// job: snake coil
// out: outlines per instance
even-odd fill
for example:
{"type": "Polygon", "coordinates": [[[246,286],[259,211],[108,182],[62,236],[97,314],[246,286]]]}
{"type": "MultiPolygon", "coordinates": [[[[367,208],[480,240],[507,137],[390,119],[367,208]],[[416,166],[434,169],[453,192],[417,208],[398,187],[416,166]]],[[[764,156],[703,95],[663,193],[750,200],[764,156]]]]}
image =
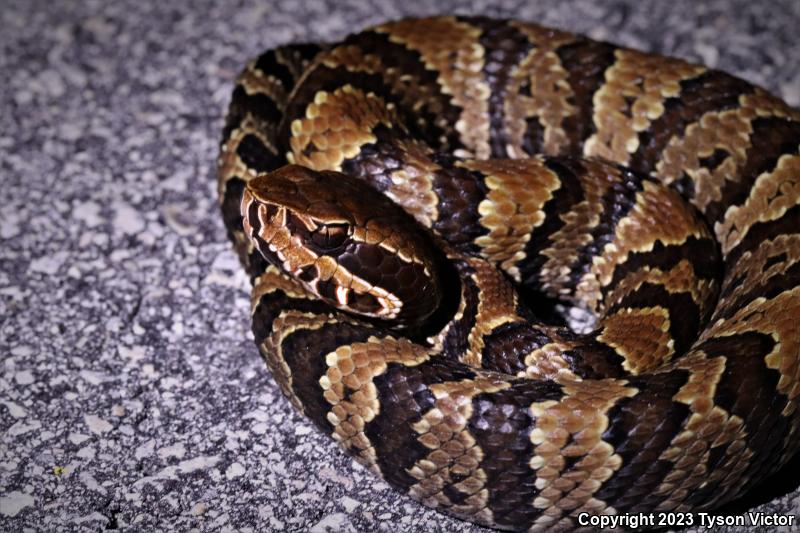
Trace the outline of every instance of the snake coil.
{"type": "Polygon", "coordinates": [[[713,509],[739,496],[782,467],[800,446],[800,113],[766,91],[719,71],[519,21],[437,16],[392,22],[354,34],[337,44],[293,44],[268,51],[247,66],[237,80],[224,132],[219,163],[220,199],[226,227],[253,282],[252,317],[255,339],[285,397],[348,452],[397,488],[428,505],[477,523],[505,529],[576,529],[578,515],[713,509]],[[589,324],[569,329],[560,315],[567,309],[581,309],[589,324]]]}

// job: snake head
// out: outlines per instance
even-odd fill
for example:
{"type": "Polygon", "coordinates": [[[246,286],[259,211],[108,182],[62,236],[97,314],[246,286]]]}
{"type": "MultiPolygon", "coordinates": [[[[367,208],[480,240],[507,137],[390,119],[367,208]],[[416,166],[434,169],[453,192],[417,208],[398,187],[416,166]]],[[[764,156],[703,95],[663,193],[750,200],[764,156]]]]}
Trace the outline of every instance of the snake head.
{"type": "Polygon", "coordinates": [[[442,297],[437,251],[431,237],[405,212],[380,193],[361,181],[341,173],[329,171],[315,171],[296,165],[290,165],[260,176],[248,183],[242,198],[242,213],[245,231],[261,254],[270,262],[301,283],[310,293],[334,307],[364,317],[386,320],[394,327],[406,328],[421,324],[440,306],[442,297]]]}

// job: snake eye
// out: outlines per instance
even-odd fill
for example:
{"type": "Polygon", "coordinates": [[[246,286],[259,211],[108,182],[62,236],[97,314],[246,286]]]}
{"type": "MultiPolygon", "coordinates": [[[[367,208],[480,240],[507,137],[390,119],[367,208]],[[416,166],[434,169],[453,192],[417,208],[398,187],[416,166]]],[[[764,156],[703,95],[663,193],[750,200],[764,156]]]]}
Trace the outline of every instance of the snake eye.
{"type": "Polygon", "coordinates": [[[332,250],[342,246],[349,236],[349,231],[350,225],[343,223],[333,223],[329,224],[322,224],[315,230],[311,233],[311,241],[322,250],[332,250]]]}

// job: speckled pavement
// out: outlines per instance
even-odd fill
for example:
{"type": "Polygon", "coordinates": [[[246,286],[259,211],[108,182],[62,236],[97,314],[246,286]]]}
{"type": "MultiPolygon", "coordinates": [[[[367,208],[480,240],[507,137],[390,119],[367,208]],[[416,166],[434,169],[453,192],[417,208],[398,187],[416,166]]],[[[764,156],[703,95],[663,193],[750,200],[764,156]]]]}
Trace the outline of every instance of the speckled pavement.
{"type": "MultiPolygon", "coordinates": [[[[731,71],[781,94],[791,105],[800,106],[799,1],[627,1],[447,2],[345,1],[137,2],[4,0],[0,16],[0,292],[0,531],[195,530],[233,531],[477,531],[481,529],[443,516],[399,494],[349,459],[291,409],[266,371],[249,334],[247,283],[226,240],[215,199],[214,168],[219,135],[234,76],[246,59],[266,48],[294,40],[331,40],[370,23],[406,15],[460,12],[524,18],[663,53],[671,53],[731,71]]],[[[800,515],[797,460],[791,468],[730,510],[760,509],[800,515]]]]}

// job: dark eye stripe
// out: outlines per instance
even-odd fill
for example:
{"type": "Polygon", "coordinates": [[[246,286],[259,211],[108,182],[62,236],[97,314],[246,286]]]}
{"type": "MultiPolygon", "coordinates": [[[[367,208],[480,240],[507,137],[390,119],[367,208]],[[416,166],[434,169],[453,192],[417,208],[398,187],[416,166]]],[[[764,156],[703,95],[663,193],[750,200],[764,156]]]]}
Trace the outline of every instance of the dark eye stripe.
{"type": "Polygon", "coordinates": [[[347,224],[336,224],[324,224],[319,226],[315,231],[311,232],[311,241],[309,245],[316,245],[321,250],[335,250],[344,244],[348,238],[350,226],[347,224]]]}
{"type": "Polygon", "coordinates": [[[291,232],[291,233],[301,235],[305,239],[307,239],[309,235],[314,228],[310,228],[307,220],[297,215],[290,210],[287,215],[286,225],[291,232]]]}
{"type": "Polygon", "coordinates": [[[316,289],[319,295],[322,297],[335,302],[338,302],[336,291],[338,286],[332,279],[327,280],[321,280],[317,281],[316,285],[316,289]]]}
{"type": "Polygon", "coordinates": [[[297,276],[299,280],[309,283],[316,279],[319,275],[319,272],[317,268],[313,263],[302,268],[300,272],[297,276]]]}

